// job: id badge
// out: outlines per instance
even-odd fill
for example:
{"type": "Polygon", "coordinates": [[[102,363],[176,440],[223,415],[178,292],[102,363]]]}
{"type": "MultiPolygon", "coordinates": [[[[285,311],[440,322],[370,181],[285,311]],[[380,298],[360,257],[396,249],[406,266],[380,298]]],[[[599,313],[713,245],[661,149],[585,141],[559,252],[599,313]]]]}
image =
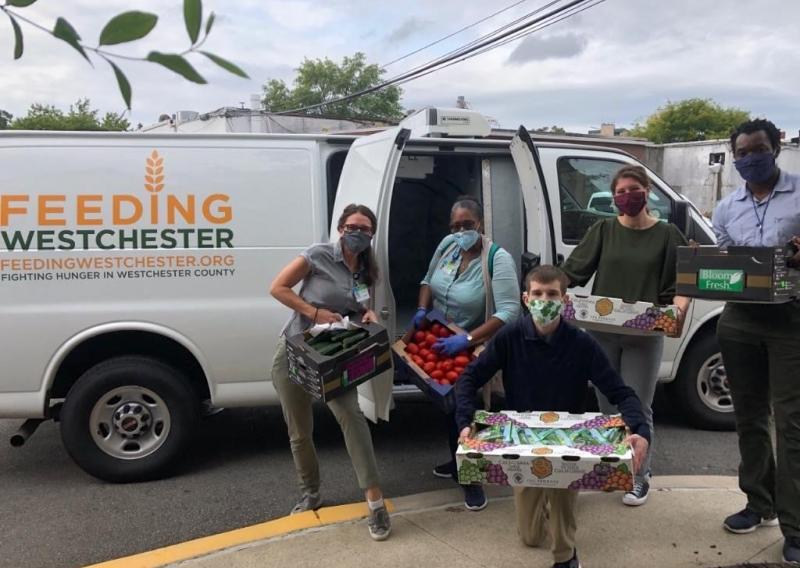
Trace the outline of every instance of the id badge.
{"type": "Polygon", "coordinates": [[[364,283],[360,283],[353,286],[353,296],[357,302],[362,303],[368,301],[370,297],[369,289],[364,283]]]}
{"type": "Polygon", "coordinates": [[[458,269],[460,262],[461,261],[457,262],[453,259],[447,259],[442,266],[442,271],[447,275],[452,275],[456,273],[458,269]]]}

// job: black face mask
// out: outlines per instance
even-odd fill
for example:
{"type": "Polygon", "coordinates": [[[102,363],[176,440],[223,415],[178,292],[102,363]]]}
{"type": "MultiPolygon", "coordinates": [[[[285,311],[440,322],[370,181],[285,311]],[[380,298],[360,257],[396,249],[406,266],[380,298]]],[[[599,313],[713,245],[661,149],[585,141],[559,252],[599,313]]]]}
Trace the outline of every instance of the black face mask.
{"type": "Polygon", "coordinates": [[[359,254],[370,247],[372,237],[369,235],[360,231],[355,231],[353,232],[344,233],[341,238],[344,246],[350,251],[355,254],[359,254]]]}

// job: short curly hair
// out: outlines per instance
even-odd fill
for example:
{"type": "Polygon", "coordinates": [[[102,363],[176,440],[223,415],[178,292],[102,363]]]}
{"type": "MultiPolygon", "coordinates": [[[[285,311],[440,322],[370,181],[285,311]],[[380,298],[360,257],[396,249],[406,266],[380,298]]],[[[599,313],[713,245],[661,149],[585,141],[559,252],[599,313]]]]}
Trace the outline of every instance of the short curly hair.
{"type": "Polygon", "coordinates": [[[740,134],[751,134],[760,131],[764,131],[768,138],[774,150],[779,154],[781,149],[781,135],[779,129],[770,121],[766,119],[753,119],[742,123],[731,133],[730,140],[731,149],[735,154],[736,148],[736,140],[740,134]]]}

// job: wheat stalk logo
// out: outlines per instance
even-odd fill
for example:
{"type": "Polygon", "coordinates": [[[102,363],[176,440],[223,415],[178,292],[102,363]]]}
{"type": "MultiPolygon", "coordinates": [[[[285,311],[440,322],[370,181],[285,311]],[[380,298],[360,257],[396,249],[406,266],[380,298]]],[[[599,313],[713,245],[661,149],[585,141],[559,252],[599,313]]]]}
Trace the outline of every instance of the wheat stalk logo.
{"type": "Polygon", "coordinates": [[[155,149],[146,160],[144,182],[144,186],[147,191],[153,193],[159,193],[164,187],[164,168],[163,164],[164,160],[155,149]]]}

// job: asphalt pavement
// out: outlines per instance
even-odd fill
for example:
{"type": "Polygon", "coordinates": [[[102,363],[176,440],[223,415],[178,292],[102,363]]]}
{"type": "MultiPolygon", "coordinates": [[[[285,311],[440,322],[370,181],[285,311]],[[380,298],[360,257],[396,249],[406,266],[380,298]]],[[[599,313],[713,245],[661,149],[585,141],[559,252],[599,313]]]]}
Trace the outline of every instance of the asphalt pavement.
{"type": "MultiPolygon", "coordinates": [[[[0,568],[82,566],[268,520],[286,514],[297,498],[294,471],[284,425],[278,408],[230,409],[205,419],[179,473],[170,479],[139,484],[113,485],[90,478],[73,464],[61,446],[57,424],[45,423],[22,449],[13,449],[6,443],[20,421],[0,420],[0,568]]],[[[450,482],[432,477],[431,466],[447,458],[442,414],[426,401],[399,402],[390,422],[372,428],[385,493],[391,497],[451,488],[450,482]]],[[[657,443],[652,467],[656,475],[735,475],[738,461],[735,433],[695,431],[664,407],[657,414],[657,443]]],[[[326,408],[320,407],[316,413],[315,437],[322,468],[323,496],[327,505],[360,501],[361,497],[336,423],[326,408]]]]}

